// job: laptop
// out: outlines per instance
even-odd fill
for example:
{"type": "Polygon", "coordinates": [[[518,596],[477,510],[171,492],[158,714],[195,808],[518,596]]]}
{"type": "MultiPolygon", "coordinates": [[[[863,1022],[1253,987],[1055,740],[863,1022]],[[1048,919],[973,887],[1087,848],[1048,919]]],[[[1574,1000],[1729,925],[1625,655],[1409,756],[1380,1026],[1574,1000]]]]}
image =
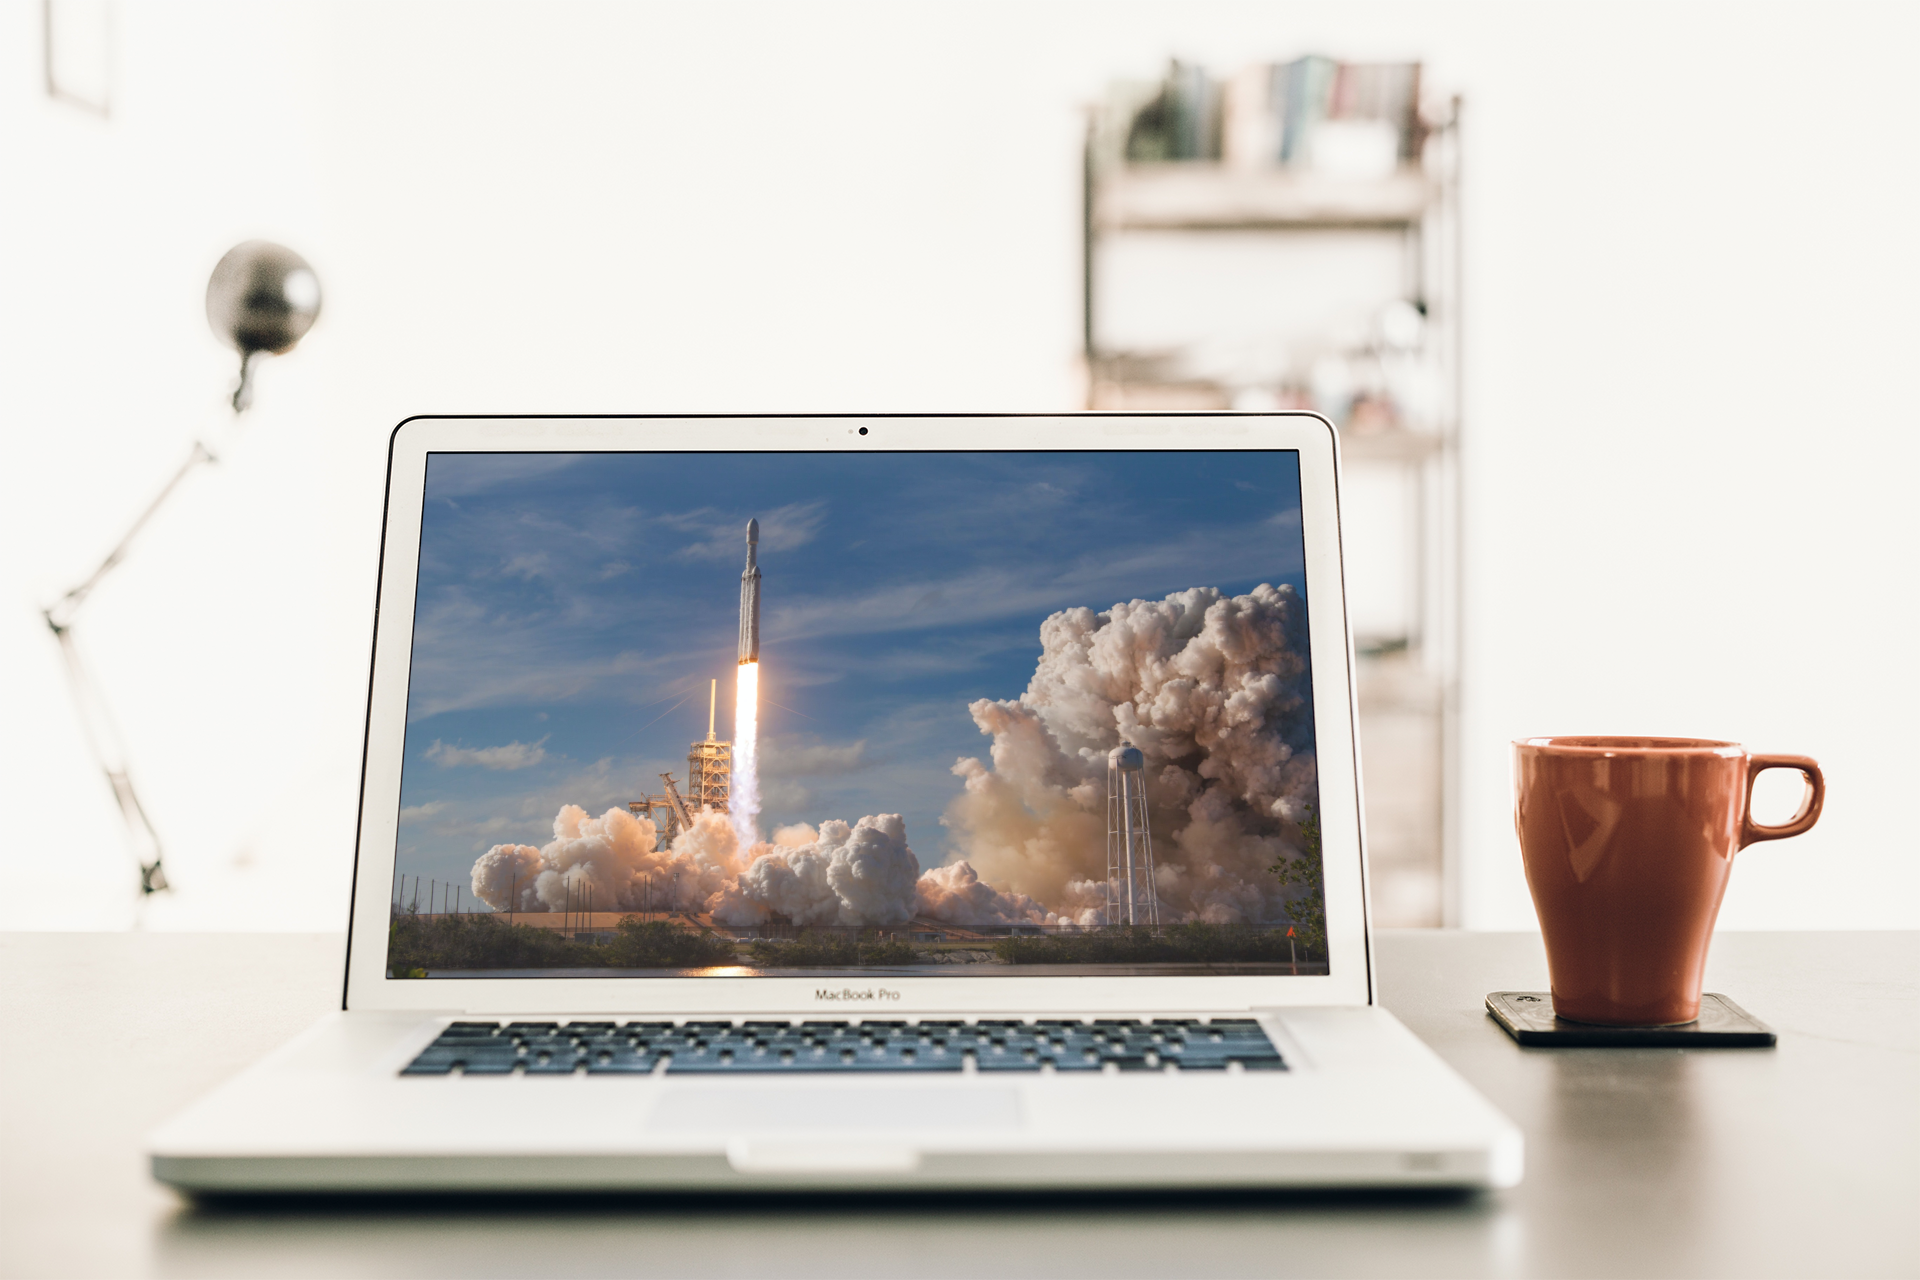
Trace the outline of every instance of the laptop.
{"type": "Polygon", "coordinates": [[[1521,1133],[1375,1001],[1350,639],[1343,592],[1337,434],[1304,412],[1029,415],[410,418],[391,439],[343,1006],[150,1136],[153,1175],[188,1192],[1218,1188],[1513,1185],[1522,1175],[1521,1133]]]}

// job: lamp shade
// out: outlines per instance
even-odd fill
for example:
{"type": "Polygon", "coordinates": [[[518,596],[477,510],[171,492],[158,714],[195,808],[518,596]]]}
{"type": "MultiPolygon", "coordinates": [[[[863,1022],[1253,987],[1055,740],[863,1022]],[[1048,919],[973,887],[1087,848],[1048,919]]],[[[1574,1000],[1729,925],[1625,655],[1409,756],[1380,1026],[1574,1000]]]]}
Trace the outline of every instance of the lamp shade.
{"type": "Polygon", "coordinates": [[[288,351],[308,332],[320,311],[321,297],[318,279],[310,265],[294,251],[266,241],[254,240],[237,245],[222,257],[210,277],[206,297],[207,318],[215,333],[246,357],[258,352],[278,354],[288,351]]]}

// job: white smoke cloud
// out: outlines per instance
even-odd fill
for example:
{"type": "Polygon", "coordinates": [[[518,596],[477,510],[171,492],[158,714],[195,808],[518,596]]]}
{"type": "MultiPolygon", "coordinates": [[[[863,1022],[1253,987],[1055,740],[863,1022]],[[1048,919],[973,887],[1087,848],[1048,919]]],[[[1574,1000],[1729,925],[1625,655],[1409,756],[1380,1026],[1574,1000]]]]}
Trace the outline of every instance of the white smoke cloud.
{"type": "Polygon", "coordinates": [[[777,828],[773,833],[772,842],[777,847],[799,848],[813,843],[819,838],[817,828],[803,822],[777,828]]]}
{"type": "Polygon", "coordinates": [[[1012,701],[977,700],[969,709],[982,732],[993,738],[989,764],[967,757],[953,767],[966,786],[944,815],[957,847],[982,878],[1082,923],[1096,923],[1104,869],[1107,752],[1126,740],[1144,755],[1159,897],[1170,917],[1220,923],[1276,920],[1289,891],[1266,868],[1300,848],[1297,822],[1316,795],[1305,612],[1292,588],[1262,585],[1242,597],[1198,587],[1155,601],[1134,600],[1099,614],[1084,608],[1056,612],[1041,625],[1042,655],[1026,693],[1012,701]]]}
{"type": "Polygon", "coordinates": [[[495,845],[475,862],[471,879],[473,894],[496,910],[537,911],[563,910],[571,892],[577,904],[589,888],[596,909],[636,911],[651,901],[655,910],[702,910],[713,897],[736,880],[741,867],[733,831],[724,814],[700,813],[669,849],[655,849],[657,830],[649,819],[615,807],[596,819],[575,805],[565,805],[553,821],[554,840],[539,848],[526,845],[495,845]]]}
{"type": "Polygon", "coordinates": [[[893,925],[906,923],[914,914],[920,866],[907,843],[904,820],[897,814],[865,816],[852,826],[838,820],[821,823],[815,841],[802,846],[763,846],[730,893],[723,893],[713,912],[722,924],[755,925],[777,915],[796,924],[893,925]]]}
{"type": "Polygon", "coordinates": [[[471,888],[476,897],[497,911],[543,911],[547,909],[537,894],[537,879],[545,868],[540,849],[528,845],[506,844],[492,847],[476,861],[471,874],[471,888]]]}
{"type": "Polygon", "coordinates": [[[570,898],[577,909],[589,892],[597,910],[638,910],[647,902],[645,881],[652,876],[654,908],[712,913],[718,923],[740,926],[760,924],[777,917],[799,925],[901,925],[918,915],[961,925],[1063,922],[1031,899],[997,892],[962,862],[922,874],[899,814],[872,815],[851,825],[835,820],[780,828],[773,844],[757,844],[743,857],[727,817],[706,811],[667,849],[654,849],[654,824],[617,808],[596,819],[570,804],[554,819],[554,839],[544,846],[497,844],[474,863],[472,892],[494,909],[533,912],[564,910],[570,898]]]}
{"type": "Polygon", "coordinates": [[[572,804],[559,810],[548,845],[495,845],[474,864],[472,891],[495,910],[558,911],[588,888],[601,910],[639,910],[650,899],[656,909],[708,912],[721,924],[747,926],[778,918],[800,925],[902,925],[917,916],[960,926],[1101,924],[1104,899],[1108,751],[1127,740],[1144,755],[1158,890],[1166,917],[1221,923],[1277,920],[1289,891],[1267,868],[1300,850],[1298,822],[1316,794],[1304,608],[1291,588],[1264,585],[1236,598],[1206,587],[1116,605],[1103,614],[1082,608],[1054,613],[1041,626],[1042,654],[1028,690],[1015,700],[974,702],[969,711],[991,741],[990,764],[968,757],[953,766],[965,785],[943,818],[962,857],[923,873],[896,813],[783,827],[764,843],[735,815],[701,812],[668,849],[656,849],[654,823],[616,807],[597,819],[572,804]]]}
{"type": "Polygon", "coordinates": [[[920,877],[916,887],[916,914],[945,923],[962,926],[986,926],[1023,924],[1058,925],[1073,922],[1068,918],[1050,910],[1024,894],[1002,892],[982,881],[970,863],[961,861],[930,870],[920,877]]]}

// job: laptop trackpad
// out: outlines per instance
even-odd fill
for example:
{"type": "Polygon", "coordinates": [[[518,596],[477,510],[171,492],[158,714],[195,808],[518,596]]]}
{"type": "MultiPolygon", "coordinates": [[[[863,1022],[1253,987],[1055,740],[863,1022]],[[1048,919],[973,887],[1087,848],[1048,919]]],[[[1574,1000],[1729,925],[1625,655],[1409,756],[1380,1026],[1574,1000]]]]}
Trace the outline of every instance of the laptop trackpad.
{"type": "Polygon", "coordinates": [[[725,1087],[685,1086],[666,1089],[644,1126],[655,1133],[706,1133],[725,1134],[811,1132],[840,1132],[864,1134],[1019,1128],[1022,1120],[1018,1090],[1007,1088],[796,1088],[779,1085],[755,1085],[742,1082],[725,1087]]]}

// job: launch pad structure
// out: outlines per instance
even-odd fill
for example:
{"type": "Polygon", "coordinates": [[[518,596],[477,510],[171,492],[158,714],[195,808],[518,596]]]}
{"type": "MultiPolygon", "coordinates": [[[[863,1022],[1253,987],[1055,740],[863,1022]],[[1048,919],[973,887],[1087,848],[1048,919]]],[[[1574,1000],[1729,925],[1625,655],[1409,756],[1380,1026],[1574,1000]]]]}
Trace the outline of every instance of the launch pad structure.
{"type": "Polygon", "coordinates": [[[683,796],[670,772],[661,774],[664,793],[629,802],[629,812],[655,822],[659,847],[669,846],[692,822],[694,814],[708,810],[725,815],[730,808],[733,743],[716,737],[717,679],[710,682],[709,726],[705,739],[691,743],[688,756],[688,787],[683,796]]]}
{"type": "Polygon", "coordinates": [[[715,711],[717,703],[717,680],[710,682],[709,728],[705,740],[692,743],[688,757],[688,787],[686,799],[694,811],[709,810],[720,813],[729,813],[733,745],[730,741],[718,740],[715,733],[715,711]]]}

